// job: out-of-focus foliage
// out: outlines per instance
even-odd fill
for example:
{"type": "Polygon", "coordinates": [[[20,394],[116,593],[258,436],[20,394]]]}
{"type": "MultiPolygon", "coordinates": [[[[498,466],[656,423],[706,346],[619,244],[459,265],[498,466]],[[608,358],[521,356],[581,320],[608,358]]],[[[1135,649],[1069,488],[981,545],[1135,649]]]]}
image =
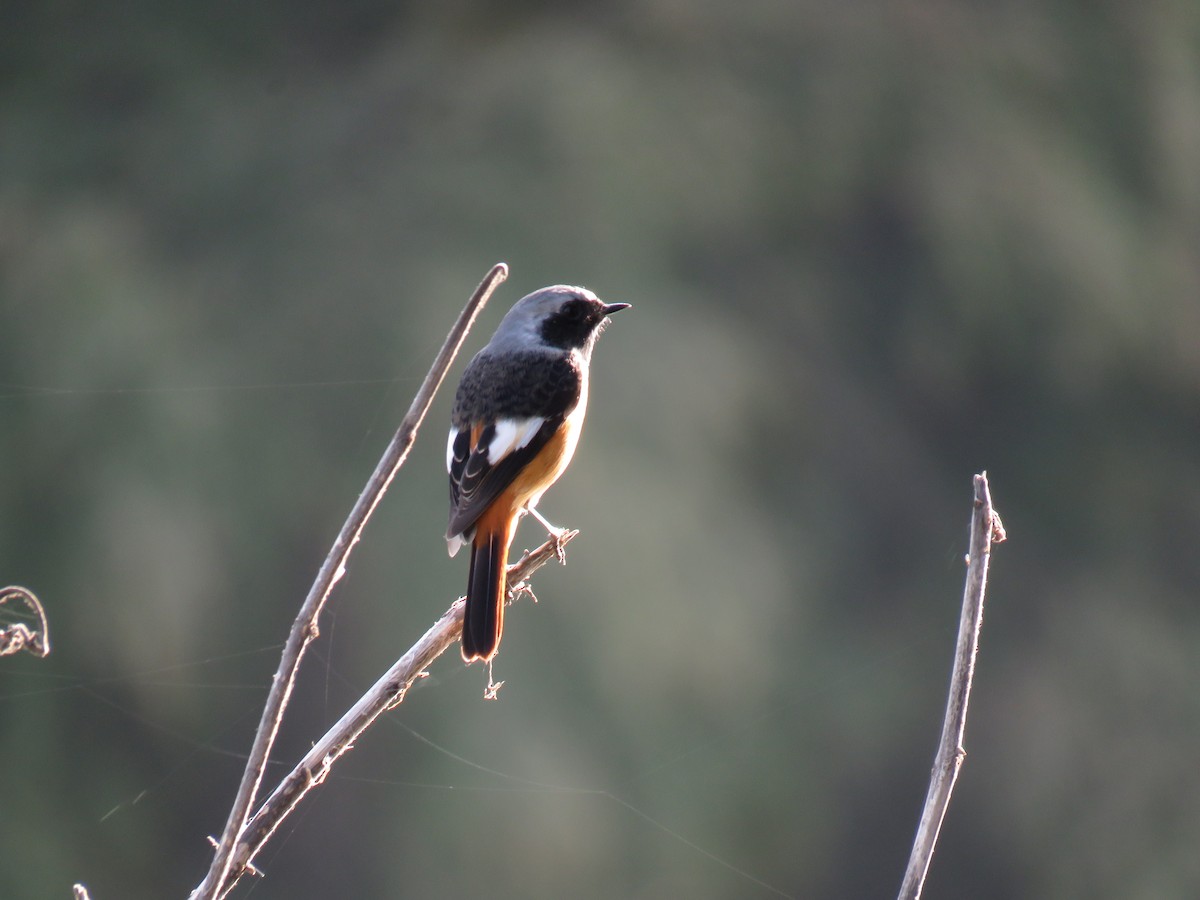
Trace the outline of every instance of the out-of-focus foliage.
{"type": "MultiPolygon", "coordinates": [[[[925,894],[929,898],[1181,897],[1199,895],[1200,613],[1200,7],[1184,3],[612,3],[573,8],[540,3],[98,4],[13,2],[0,6],[0,579],[35,588],[52,618],[53,656],[0,664],[1,855],[5,897],[62,897],[80,879],[100,898],[184,896],[204,870],[286,628],[315,569],[470,288],[500,258],[514,270],[471,342],[477,348],[509,303],[537,286],[566,280],[633,304],[597,347],[589,424],[573,469],[542,503],[550,519],[583,529],[566,568],[537,576],[540,603],[513,610],[495,676],[509,682],[495,704],[481,700],[485,675],[448,658],[357,750],[265,855],[256,897],[769,897],[880,897],[895,893],[916,822],[941,715],[961,586],[972,473],[986,467],[1011,538],[996,554],[964,769],[925,894]]],[[[443,398],[336,594],[278,752],[288,762],[463,589],[466,564],[444,558],[443,398]]]]}

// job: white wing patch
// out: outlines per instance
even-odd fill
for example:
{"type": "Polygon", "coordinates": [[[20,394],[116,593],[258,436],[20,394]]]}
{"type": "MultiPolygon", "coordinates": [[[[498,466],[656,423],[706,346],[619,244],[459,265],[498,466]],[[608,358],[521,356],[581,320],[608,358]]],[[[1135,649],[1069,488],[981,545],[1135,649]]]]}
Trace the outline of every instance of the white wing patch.
{"type": "Polygon", "coordinates": [[[500,419],[495,422],[495,434],[487,450],[487,461],[492,467],[509,454],[528,445],[546,420],[542,417],[532,417],[527,419],[500,419]]]}
{"type": "MultiPolygon", "coordinates": [[[[544,417],[532,417],[525,419],[499,419],[492,426],[493,436],[487,447],[475,447],[471,457],[477,461],[479,456],[486,454],[486,466],[474,465],[477,471],[467,479],[473,483],[488,470],[512,453],[529,445],[546,421],[544,417]]],[[[464,435],[462,431],[452,428],[449,433],[447,445],[447,469],[452,478],[468,476],[462,467],[467,465],[467,460],[459,460],[460,468],[458,473],[454,473],[455,455],[455,443],[464,435]]],[[[464,532],[447,538],[449,556],[454,556],[461,547],[471,542],[474,535],[474,526],[464,532]]],[[[473,491],[478,485],[474,484],[473,491]]]]}
{"type": "Polygon", "coordinates": [[[458,430],[452,427],[449,432],[446,454],[446,464],[447,472],[451,472],[454,457],[453,450],[455,441],[459,433],[458,430]]]}

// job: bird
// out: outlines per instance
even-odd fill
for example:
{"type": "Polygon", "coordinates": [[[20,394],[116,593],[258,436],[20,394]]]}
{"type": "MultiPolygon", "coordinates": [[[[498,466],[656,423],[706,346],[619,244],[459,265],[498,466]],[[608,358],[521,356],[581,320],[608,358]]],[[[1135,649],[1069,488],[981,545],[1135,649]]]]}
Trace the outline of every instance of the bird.
{"type": "Polygon", "coordinates": [[[589,366],[594,345],[613,314],[630,307],[629,303],[606,303],[586,288],[557,284],[533,292],[518,300],[503,318],[489,342],[473,357],[461,376],[452,408],[446,463],[449,475],[450,509],[446,540],[451,558],[468,543],[471,550],[461,643],[463,661],[490,663],[498,651],[503,627],[507,558],[519,519],[529,511],[557,538],[563,533],[534,510],[545,491],[560,478],[573,457],[586,413],[589,366]]]}

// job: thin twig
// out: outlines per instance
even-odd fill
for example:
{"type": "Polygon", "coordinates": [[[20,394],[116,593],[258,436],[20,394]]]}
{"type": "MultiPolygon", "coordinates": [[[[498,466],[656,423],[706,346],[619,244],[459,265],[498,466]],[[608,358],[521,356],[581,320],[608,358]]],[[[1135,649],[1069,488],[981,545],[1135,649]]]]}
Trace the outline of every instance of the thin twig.
{"type": "Polygon", "coordinates": [[[218,896],[228,877],[232,853],[257,794],[265,767],[293,687],[297,670],[308,643],[317,636],[319,615],[333,587],[344,573],[347,560],[365,525],[412,446],[418,429],[432,402],[434,396],[459,350],[475,318],[494,290],[507,276],[507,266],[501,262],[492,268],[477,288],[456,321],[404,418],[341,529],[302,605],[290,632],[261,717],[244,773],[208,872],[192,895],[192,900],[211,900],[218,896]]]}
{"type": "MultiPolygon", "coordinates": [[[[424,675],[428,665],[460,639],[463,617],[463,603],[461,599],[454,603],[424,635],[378,679],[374,685],[339,719],[280,783],[248,822],[233,851],[229,877],[219,897],[224,897],[251,866],[251,862],[285,818],[292,812],[307,793],[325,780],[335,763],[381,714],[401,703],[413,682],[424,675]]],[[[528,553],[509,568],[508,583],[513,586],[510,596],[514,601],[523,591],[523,584],[532,574],[552,559],[558,558],[561,547],[578,535],[578,531],[565,531],[559,540],[552,539],[528,553]]]]}
{"type": "Polygon", "coordinates": [[[998,514],[993,510],[986,471],[974,477],[974,507],[972,516],[967,574],[948,700],[941,736],[932,771],[926,799],[898,900],[917,900],[920,896],[942,823],[958,773],[965,756],[963,742],[968,704],[981,625],[991,544],[1003,542],[1006,536],[998,514]]]}

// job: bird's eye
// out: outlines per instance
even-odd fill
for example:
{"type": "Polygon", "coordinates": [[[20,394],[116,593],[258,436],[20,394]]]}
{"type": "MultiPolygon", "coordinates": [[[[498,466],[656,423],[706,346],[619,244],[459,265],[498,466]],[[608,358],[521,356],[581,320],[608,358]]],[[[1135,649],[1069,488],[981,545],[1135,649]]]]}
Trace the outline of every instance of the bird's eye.
{"type": "Polygon", "coordinates": [[[586,311],[583,304],[577,301],[573,301],[566,305],[563,312],[568,319],[573,320],[581,320],[585,315],[586,311]]]}

